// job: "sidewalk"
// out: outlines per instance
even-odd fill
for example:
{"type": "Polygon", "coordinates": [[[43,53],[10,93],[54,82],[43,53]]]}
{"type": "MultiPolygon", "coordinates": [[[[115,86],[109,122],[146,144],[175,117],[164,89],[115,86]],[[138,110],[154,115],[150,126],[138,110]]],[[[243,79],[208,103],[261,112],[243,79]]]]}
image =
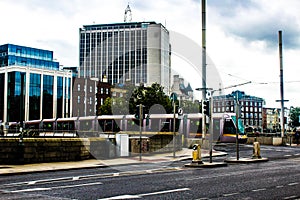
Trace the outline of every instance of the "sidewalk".
{"type": "MultiPolygon", "coordinates": [[[[131,164],[150,163],[154,163],[171,161],[177,161],[181,160],[192,159],[192,149],[185,148],[180,151],[176,151],[175,157],[173,157],[173,152],[169,153],[156,154],[148,155],[142,155],[142,159],[141,162],[139,156],[131,157],[125,157],[106,160],[100,160],[92,159],[80,161],[61,162],[41,163],[30,164],[18,165],[0,165],[0,176],[3,175],[22,174],[27,173],[42,172],[49,171],[64,170],[85,168],[107,167],[111,166],[131,164]]],[[[209,151],[201,149],[201,158],[209,157],[209,151]]],[[[217,151],[213,151],[213,156],[222,156],[227,155],[226,153],[217,151]]]]}

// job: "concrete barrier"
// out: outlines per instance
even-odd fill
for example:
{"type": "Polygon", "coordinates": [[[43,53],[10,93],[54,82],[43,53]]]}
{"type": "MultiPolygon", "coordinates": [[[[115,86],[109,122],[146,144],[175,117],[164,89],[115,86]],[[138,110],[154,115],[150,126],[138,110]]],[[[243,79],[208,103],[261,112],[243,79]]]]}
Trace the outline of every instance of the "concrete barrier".
{"type": "Polygon", "coordinates": [[[253,144],[254,142],[258,142],[263,145],[273,145],[275,146],[284,145],[284,143],[283,138],[279,137],[269,137],[262,136],[258,137],[248,137],[247,144],[253,144]]]}

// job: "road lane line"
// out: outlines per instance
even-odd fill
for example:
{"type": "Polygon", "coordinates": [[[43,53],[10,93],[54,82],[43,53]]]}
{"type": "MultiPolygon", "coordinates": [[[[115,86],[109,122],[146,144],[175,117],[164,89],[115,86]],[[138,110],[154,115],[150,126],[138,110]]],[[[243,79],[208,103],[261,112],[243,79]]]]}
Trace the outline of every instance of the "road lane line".
{"type": "Polygon", "coordinates": [[[79,187],[95,185],[100,185],[104,183],[101,182],[93,182],[95,183],[90,183],[74,185],[66,185],[53,187],[43,188],[33,188],[18,190],[10,191],[6,191],[12,193],[28,192],[43,191],[55,189],[63,189],[68,188],[79,187]]]}
{"type": "Polygon", "coordinates": [[[290,183],[287,185],[292,186],[300,184],[297,182],[293,182],[295,183],[290,183]]]}
{"type": "Polygon", "coordinates": [[[25,189],[12,191],[8,191],[6,192],[14,193],[29,192],[40,191],[51,190],[51,188],[31,188],[29,189],[25,189]]]}
{"type": "Polygon", "coordinates": [[[31,181],[27,183],[29,184],[27,185],[32,185],[36,184],[36,181],[31,181]]]}
{"type": "Polygon", "coordinates": [[[138,196],[150,196],[160,194],[170,193],[177,192],[186,191],[191,189],[188,188],[178,188],[180,189],[176,189],[170,190],[162,191],[150,193],[141,194],[138,196]]]}
{"type": "Polygon", "coordinates": [[[233,195],[238,195],[240,193],[229,193],[227,194],[223,194],[224,197],[235,196],[233,195]]]}
{"type": "Polygon", "coordinates": [[[298,197],[296,196],[288,196],[290,197],[286,197],[282,199],[288,200],[289,199],[294,199],[298,197]]]}
{"type": "Polygon", "coordinates": [[[73,177],[72,181],[73,179],[73,181],[81,179],[80,178],[78,175],[77,177],[73,177]]]}
{"type": "Polygon", "coordinates": [[[61,186],[51,187],[51,189],[61,189],[68,188],[79,187],[88,186],[97,185],[101,185],[104,183],[100,182],[92,182],[94,183],[89,183],[74,185],[67,185],[61,186]]]}
{"type": "Polygon", "coordinates": [[[254,192],[265,191],[266,189],[267,188],[263,188],[259,189],[251,190],[254,192]]]}
{"type": "Polygon", "coordinates": [[[168,190],[155,192],[142,194],[130,195],[124,195],[116,196],[107,198],[97,199],[100,200],[113,200],[124,199],[128,199],[141,198],[145,196],[151,196],[155,195],[171,193],[184,191],[191,190],[188,188],[180,188],[178,189],[168,190]]]}

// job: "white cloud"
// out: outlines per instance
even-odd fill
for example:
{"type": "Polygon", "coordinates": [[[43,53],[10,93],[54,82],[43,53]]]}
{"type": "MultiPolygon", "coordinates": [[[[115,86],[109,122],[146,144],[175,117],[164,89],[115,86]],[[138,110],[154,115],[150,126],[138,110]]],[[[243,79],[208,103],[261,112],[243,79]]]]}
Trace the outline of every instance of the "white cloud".
{"type": "MultiPolygon", "coordinates": [[[[299,85],[300,63],[299,59],[300,47],[300,15],[298,11],[300,4],[299,0],[276,0],[271,2],[267,0],[246,0],[242,1],[218,0],[208,0],[207,5],[207,51],[213,65],[219,70],[224,86],[228,86],[245,82],[249,80],[254,83],[243,86],[226,90],[228,94],[234,89],[244,90],[246,94],[266,99],[267,106],[274,107],[281,106],[274,101],[280,98],[279,79],[278,32],[279,28],[283,30],[284,51],[283,56],[284,61],[285,97],[291,101],[285,106],[300,106],[299,97],[300,99],[299,85]],[[263,82],[269,84],[258,84],[263,82]]],[[[122,22],[128,1],[122,0],[107,1],[101,0],[63,0],[44,1],[34,0],[0,0],[1,29],[0,34],[0,44],[11,43],[52,50],[57,61],[66,66],[78,66],[78,58],[79,30],[83,25],[113,23],[122,22]]],[[[133,17],[133,21],[155,21],[164,25],[170,30],[178,32],[193,40],[201,47],[201,1],[187,0],[164,0],[159,2],[154,1],[130,0],[133,17]]],[[[187,72],[185,77],[190,76],[187,72]]],[[[178,61],[180,65],[184,64],[178,61]]]]}

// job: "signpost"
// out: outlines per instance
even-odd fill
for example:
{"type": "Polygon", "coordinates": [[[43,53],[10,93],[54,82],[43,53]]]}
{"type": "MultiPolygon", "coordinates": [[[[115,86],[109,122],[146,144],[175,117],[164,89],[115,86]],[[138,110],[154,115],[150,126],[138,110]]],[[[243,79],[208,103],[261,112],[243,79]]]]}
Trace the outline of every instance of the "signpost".
{"type": "Polygon", "coordinates": [[[173,92],[172,94],[171,92],[170,99],[172,100],[173,110],[173,155],[174,159],[176,155],[175,156],[176,152],[175,154],[176,150],[176,140],[175,142],[176,138],[176,131],[175,133],[176,123],[175,125],[176,121],[176,107],[175,102],[177,99],[177,94],[173,92]]]}

